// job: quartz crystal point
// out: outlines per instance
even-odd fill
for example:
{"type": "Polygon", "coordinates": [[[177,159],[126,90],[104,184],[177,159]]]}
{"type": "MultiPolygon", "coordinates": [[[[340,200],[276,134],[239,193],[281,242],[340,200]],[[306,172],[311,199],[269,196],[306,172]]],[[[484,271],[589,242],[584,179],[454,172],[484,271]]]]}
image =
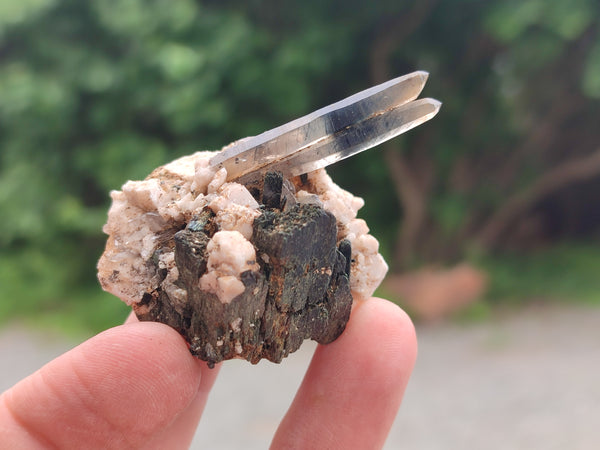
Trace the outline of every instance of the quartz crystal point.
{"type": "Polygon", "coordinates": [[[316,170],[375,146],[421,124],[436,115],[441,105],[439,101],[432,99],[415,100],[422,90],[428,77],[426,72],[418,71],[373,87],[305,116],[256,136],[238,141],[212,158],[211,163],[213,167],[226,167],[229,179],[246,183],[258,178],[267,171],[277,170],[290,177],[316,170]]]}

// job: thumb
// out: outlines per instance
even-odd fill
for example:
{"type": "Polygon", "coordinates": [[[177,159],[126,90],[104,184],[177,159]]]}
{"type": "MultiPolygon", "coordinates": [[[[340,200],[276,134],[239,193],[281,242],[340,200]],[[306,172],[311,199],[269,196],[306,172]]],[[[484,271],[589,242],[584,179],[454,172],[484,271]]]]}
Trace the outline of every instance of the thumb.
{"type": "Polygon", "coordinates": [[[177,332],[162,324],[145,322],[126,324],[103,332],[56,359],[0,396],[0,441],[9,448],[55,447],[60,448],[111,448],[138,447],[153,441],[164,439],[170,428],[177,430],[182,448],[188,445],[193,436],[195,425],[194,420],[181,420],[191,409],[198,418],[216,374],[190,354],[184,341],[177,332]],[[189,423],[183,433],[178,423],[189,423]]]}

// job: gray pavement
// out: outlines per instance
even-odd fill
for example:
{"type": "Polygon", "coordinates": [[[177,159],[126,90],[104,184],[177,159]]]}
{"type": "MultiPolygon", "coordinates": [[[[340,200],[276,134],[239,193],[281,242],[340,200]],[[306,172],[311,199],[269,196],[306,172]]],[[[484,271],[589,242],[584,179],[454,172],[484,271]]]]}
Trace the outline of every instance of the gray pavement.
{"type": "MultiPolygon", "coordinates": [[[[564,307],[543,305],[497,315],[492,319],[472,324],[443,323],[418,327],[419,358],[402,407],[387,442],[386,449],[600,449],[600,308],[577,306],[564,307]]],[[[301,380],[314,348],[313,343],[306,343],[301,349],[279,365],[264,363],[254,366],[242,361],[230,361],[223,366],[192,447],[196,449],[265,449],[301,380]]],[[[73,346],[71,342],[14,325],[0,330],[0,390],[4,390],[57,355],[73,346]]]]}

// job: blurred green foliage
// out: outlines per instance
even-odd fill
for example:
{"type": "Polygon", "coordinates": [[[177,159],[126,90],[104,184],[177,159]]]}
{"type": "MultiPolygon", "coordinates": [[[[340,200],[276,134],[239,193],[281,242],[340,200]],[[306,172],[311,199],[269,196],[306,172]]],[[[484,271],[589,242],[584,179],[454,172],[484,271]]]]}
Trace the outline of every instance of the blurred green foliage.
{"type": "Polygon", "coordinates": [[[479,265],[493,275],[490,280],[491,284],[488,297],[491,301],[517,304],[525,300],[566,302],[575,302],[600,305],[600,277],[598,277],[598,249],[597,244],[581,242],[575,243],[571,242],[558,244],[549,248],[540,249],[526,253],[511,252],[493,257],[486,257],[478,261],[479,265]]]}
{"type": "MultiPolygon", "coordinates": [[[[388,45],[385,64],[393,76],[421,68],[433,73],[426,93],[445,102],[437,120],[401,139],[402,155],[423,190],[426,213],[414,242],[418,262],[433,260],[449,261],[469,253],[471,240],[506,200],[568,156],[586,155],[598,141],[597,118],[600,83],[599,5],[595,0],[424,1],[418,2],[338,0],[301,2],[266,0],[195,1],[191,0],[24,0],[0,2],[0,284],[2,291],[0,320],[37,311],[47,318],[58,315],[97,330],[120,320],[126,308],[98,290],[94,265],[105,243],[101,230],[108,205],[108,190],[119,188],[127,179],[141,179],[163,162],[200,149],[217,148],[233,140],[258,133],[373,84],[378,45],[388,45]],[[555,106],[567,99],[567,112],[555,106]]],[[[402,241],[403,223],[409,213],[393,190],[393,175],[381,152],[371,151],[332,168],[334,179],[367,199],[363,214],[382,243],[382,251],[398,268],[403,263],[392,243],[402,241]]],[[[580,222],[584,204],[569,213],[580,222]]],[[[551,240],[574,234],[562,229],[551,240]]],[[[557,203],[576,205],[571,196],[557,203]]]]}

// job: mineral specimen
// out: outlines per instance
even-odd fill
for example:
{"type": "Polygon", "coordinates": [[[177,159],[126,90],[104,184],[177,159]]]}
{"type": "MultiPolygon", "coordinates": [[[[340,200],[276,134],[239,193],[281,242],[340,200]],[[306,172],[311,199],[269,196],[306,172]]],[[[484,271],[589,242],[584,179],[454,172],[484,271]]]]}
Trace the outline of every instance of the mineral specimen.
{"type": "Polygon", "coordinates": [[[378,241],[368,234],[368,226],[355,215],[364,202],[335,185],[322,168],[365,150],[421,124],[436,115],[441,105],[436,99],[417,99],[429,75],[425,72],[414,72],[371,88],[257,136],[235,142],[218,153],[200,152],[155,169],[144,181],[130,181],[112,195],[113,203],[104,230],[109,236],[105,252],[98,263],[99,279],[104,288],[132,306],[139,319],[163,322],[178,330],[187,340],[192,353],[212,365],[223,360],[238,357],[257,363],[262,357],[278,363],[308,338],[329,344],[342,333],[349,318],[353,297],[370,297],[388,269],[378,250],[378,241]]]}
{"type": "Polygon", "coordinates": [[[144,181],[129,181],[118,191],[111,192],[113,201],[104,230],[109,236],[106,249],[98,264],[99,277],[102,287],[132,306],[139,319],[157,321],[170,325],[185,337],[193,354],[212,365],[226,359],[243,358],[255,364],[262,358],[277,362],[298,348],[305,338],[328,344],[341,334],[349,318],[353,297],[365,298],[371,295],[386,273],[387,267],[365,222],[355,217],[363,201],[334,184],[323,169],[287,180],[279,172],[267,172],[263,178],[246,185],[227,181],[227,171],[210,167],[211,152],[198,152],[156,169],[144,181]]]}

